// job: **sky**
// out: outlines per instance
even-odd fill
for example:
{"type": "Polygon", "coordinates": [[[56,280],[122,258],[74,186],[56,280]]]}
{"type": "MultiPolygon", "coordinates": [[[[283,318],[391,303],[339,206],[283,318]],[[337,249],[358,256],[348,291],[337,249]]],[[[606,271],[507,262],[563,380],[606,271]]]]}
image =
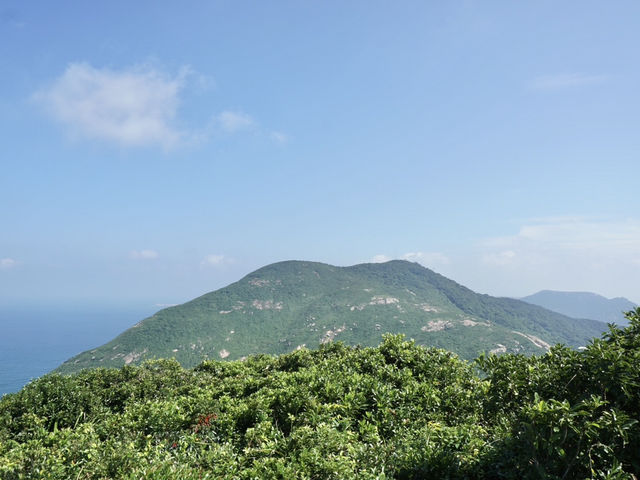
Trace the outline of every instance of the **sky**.
{"type": "Polygon", "coordinates": [[[544,289],[591,292],[640,302],[640,38],[638,2],[371,1],[284,1],[102,2],[0,1],[0,171],[0,305],[72,303],[169,305],[182,302],[235,281],[261,266],[290,258],[344,265],[400,259],[415,261],[483,294],[520,297],[544,289]]]}

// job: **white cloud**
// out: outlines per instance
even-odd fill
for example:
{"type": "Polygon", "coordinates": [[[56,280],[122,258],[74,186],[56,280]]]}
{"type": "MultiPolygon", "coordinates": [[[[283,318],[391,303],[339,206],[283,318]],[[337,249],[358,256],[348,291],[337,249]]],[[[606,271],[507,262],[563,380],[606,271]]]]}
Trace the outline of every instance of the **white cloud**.
{"type": "Polygon", "coordinates": [[[439,265],[448,265],[450,262],[449,258],[441,252],[409,252],[401,256],[402,259],[422,264],[426,266],[439,265]]]}
{"type": "Polygon", "coordinates": [[[136,259],[147,260],[157,259],[159,255],[157,251],[149,249],[146,249],[138,251],[136,250],[130,252],[130,256],[132,259],[136,259]]]}
{"type": "Polygon", "coordinates": [[[530,220],[520,227],[514,235],[486,239],[480,245],[475,271],[471,275],[495,292],[506,294],[515,294],[513,290],[517,287],[522,295],[542,289],[578,291],[592,291],[607,296],[626,296],[635,301],[640,297],[640,264],[636,262],[640,257],[640,219],[598,219],[583,217],[555,217],[530,220]]]}
{"type": "Polygon", "coordinates": [[[11,258],[4,258],[0,259],[0,269],[8,269],[16,266],[18,262],[15,260],[11,258]]]}
{"type": "Polygon", "coordinates": [[[625,255],[633,252],[640,253],[640,221],[632,219],[626,220],[619,220],[593,219],[582,217],[550,217],[548,218],[534,219],[519,228],[519,232],[513,236],[499,237],[487,240],[485,244],[489,246],[503,246],[512,245],[534,247],[541,249],[547,248],[560,249],[568,251],[597,251],[611,255],[625,255]]]}
{"type": "Polygon", "coordinates": [[[55,119],[69,128],[74,135],[110,141],[125,146],[140,146],[159,145],[166,148],[176,145],[184,135],[173,126],[179,104],[179,94],[190,71],[185,67],[174,77],[147,66],[118,70],[96,68],[86,63],[72,63],[49,87],[40,90],[33,95],[34,100],[43,106],[55,119]]]}
{"type": "Polygon", "coordinates": [[[222,129],[223,130],[228,133],[235,133],[239,131],[247,129],[255,125],[254,119],[249,115],[245,113],[237,111],[224,111],[217,116],[216,119],[222,129]]]}
{"type": "Polygon", "coordinates": [[[579,73],[560,73],[558,74],[545,75],[534,78],[530,83],[529,86],[534,89],[539,90],[554,90],[575,87],[579,86],[599,84],[609,80],[609,75],[599,75],[579,73]]]}
{"type": "Polygon", "coordinates": [[[201,263],[201,267],[220,267],[229,263],[233,263],[233,259],[221,254],[210,254],[205,256],[201,263]]]}
{"type": "Polygon", "coordinates": [[[370,261],[372,263],[383,263],[392,260],[392,258],[387,256],[388,255],[380,254],[376,254],[378,255],[374,255],[370,261]]]}
{"type": "Polygon", "coordinates": [[[197,73],[187,66],[181,68],[177,74],[171,75],[149,65],[136,66],[122,69],[97,68],[87,63],[71,63],[65,71],[48,86],[39,90],[32,95],[32,99],[49,113],[53,119],[66,127],[72,136],[106,141],[127,147],[159,146],[166,150],[181,145],[195,145],[207,141],[218,133],[234,134],[251,130],[267,136],[277,144],[285,144],[289,137],[281,132],[260,129],[255,119],[249,114],[239,110],[225,110],[212,116],[210,123],[195,128],[177,129],[180,100],[188,79],[191,90],[201,93],[212,88],[214,83],[211,78],[197,73]]]}

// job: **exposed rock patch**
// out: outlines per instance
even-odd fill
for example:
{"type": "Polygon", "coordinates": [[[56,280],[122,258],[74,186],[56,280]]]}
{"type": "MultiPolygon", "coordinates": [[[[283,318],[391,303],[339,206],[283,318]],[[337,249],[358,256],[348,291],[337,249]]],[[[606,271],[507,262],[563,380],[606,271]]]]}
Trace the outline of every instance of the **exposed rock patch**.
{"type": "Polygon", "coordinates": [[[221,315],[232,313],[233,311],[242,310],[245,304],[245,302],[239,301],[236,303],[238,304],[231,307],[231,310],[221,310],[220,309],[219,314],[223,314],[221,315]]]}
{"type": "Polygon", "coordinates": [[[256,299],[252,301],[252,306],[258,310],[283,310],[283,302],[275,302],[271,300],[261,301],[256,299]]]}
{"type": "Polygon", "coordinates": [[[424,332],[432,332],[441,331],[452,327],[453,325],[451,322],[443,320],[436,320],[432,321],[429,321],[427,325],[420,328],[424,332]]]}
{"type": "Polygon", "coordinates": [[[330,330],[326,331],[324,335],[320,341],[321,344],[325,344],[330,342],[340,333],[341,333],[346,330],[346,325],[343,324],[342,326],[334,330],[330,330]]]}
{"type": "Polygon", "coordinates": [[[465,318],[461,321],[463,326],[471,327],[479,325],[489,327],[490,325],[489,323],[485,322],[481,322],[473,320],[470,318],[465,318]]]}
{"type": "Polygon", "coordinates": [[[369,305],[388,305],[395,304],[399,303],[399,299],[394,297],[374,296],[369,303],[369,305]]]}
{"type": "Polygon", "coordinates": [[[125,365],[127,365],[137,360],[144,354],[149,350],[145,348],[142,352],[131,352],[125,355],[123,359],[124,359],[125,365]]]}
{"type": "Polygon", "coordinates": [[[526,338],[532,342],[532,343],[538,347],[547,350],[551,349],[551,345],[541,339],[540,338],[533,335],[527,334],[521,332],[515,331],[511,331],[526,338]]]}
{"type": "Polygon", "coordinates": [[[432,312],[436,313],[440,311],[436,308],[426,303],[422,303],[417,305],[420,309],[426,312],[432,312]]]}

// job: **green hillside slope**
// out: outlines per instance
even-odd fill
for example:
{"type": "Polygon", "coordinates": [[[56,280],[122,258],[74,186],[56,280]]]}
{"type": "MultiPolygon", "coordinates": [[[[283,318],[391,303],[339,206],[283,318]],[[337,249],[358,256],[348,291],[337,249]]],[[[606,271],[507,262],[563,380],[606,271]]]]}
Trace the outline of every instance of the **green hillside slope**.
{"type": "Polygon", "coordinates": [[[551,344],[563,343],[576,347],[586,344],[589,339],[600,334],[606,328],[601,322],[572,319],[517,300],[480,295],[418,264],[402,261],[341,267],[312,262],[288,261],[270,265],[253,272],[237,282],[178,306],[167,308],[144,320],[102,347],[82,353],[63,364],[57,371],[65,373],[98,366],[111,367],[138,363],[151,358],[175,358],[184,366],[193,366],[206,359],[237,359],[256,353],[282,354],[305,346],[310,348],[335,340],[366,346],[376,346],[385,332],[401,333],[421,344],[448,349],[465,358],[472,358],[482,351],[525,353],[543,353],[551,344]]]}

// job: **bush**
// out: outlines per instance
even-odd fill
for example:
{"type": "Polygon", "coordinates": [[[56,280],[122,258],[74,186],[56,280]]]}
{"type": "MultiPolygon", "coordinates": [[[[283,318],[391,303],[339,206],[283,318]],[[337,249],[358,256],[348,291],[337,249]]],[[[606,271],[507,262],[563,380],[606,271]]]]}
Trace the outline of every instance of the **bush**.
{"type": "Polygon", "coordinates": [[[614,328],[580,352],[558,345],[543,356],[527,357],[519,355],[483,356],[471,364],[446,351],[420,347],[400,336],[387,336],[378,348],[353,348],[337,343],[274,357],[261,355],[237,362],[208,361],[192,370],[184,370],[176,361],[158,360],[136,367],[85,371],[73,376],[47,375],[0,401],[0,479],[210,478],[405,479],[437,478],[466,479],[563,479],[576,478],[631,479],[640,472],[640,334],[640,309],[629,313],[629,328],[614,328]]]}

